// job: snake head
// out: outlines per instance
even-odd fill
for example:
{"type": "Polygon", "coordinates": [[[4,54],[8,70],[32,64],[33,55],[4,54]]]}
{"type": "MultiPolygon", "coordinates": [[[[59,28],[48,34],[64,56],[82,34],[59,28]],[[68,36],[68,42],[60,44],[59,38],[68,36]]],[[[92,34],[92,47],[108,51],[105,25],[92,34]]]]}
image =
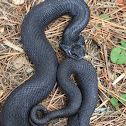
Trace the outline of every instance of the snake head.
{"type": "Polygon", "coordinates": [[[71,43],[73,44],[71,45],[62,44],[62,43],[59,45],[60,47],[67,55],[68,56],[72,58],[77,60],[81,59],[85,56],[86,46],[85,45],[83,36],[79,36],[79,39],[75,42],[71,43]]]}

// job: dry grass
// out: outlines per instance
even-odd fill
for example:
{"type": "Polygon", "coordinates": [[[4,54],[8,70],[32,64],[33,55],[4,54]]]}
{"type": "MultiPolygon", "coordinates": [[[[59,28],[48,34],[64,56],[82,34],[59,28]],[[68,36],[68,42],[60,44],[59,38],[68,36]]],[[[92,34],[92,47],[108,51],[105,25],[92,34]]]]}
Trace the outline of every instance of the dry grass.
{"type": "MultiPolygon", "coordinates": [[[[110,98],[114,97],[118,99],[121,94],[126,94],[126,64],[121,65],[115,64],[110,61],[110,53],[113,48],[118,46],[117,44],[122,40],[126,41],[126,11],[125,7],[119,8],[117,1],[113,0],[85,0],[87,3],[91,11],[91,16],[90,21],[87,27],[81,33],[85,38],[87,50],[85,58],[92,63],[92,65],[96,68],[98,77],[99,97],[97,107],[92,115],[90,125],[95,126],[126,126],[126,104],[120,102],[119,105],[121,109],[117,110],[112,106],[110,102],[110,98]],[[105,14],[109,16],[111,20],[111,22],[104,20],[100,17],[101,14],[105,14]],[[118,77],[123,74],[122,78],[118,77]],[[98,26],[100,22],[100,27],[98,26]]],[[[25,14],[34,6],[45,0],[28,0],[22,5],[16,6],[7,0],[1,0],[0,3],[0,105],[2,109],[3,104],[10,93],[18,86],[23,83],[31,77],[34,73],[33,64],[29,62],[28,58],[22,49],[23,47],[20,36],[20,30],[21,24],[25,14]]],[[[64,28],[66,27],[70,20],[70,16],[65,15],[54,21],[47,27],[45,32],[47,37],[52,45],[58,57],[59,63],[66,58],[65,54],[60,50],[58,46],[61,41],[64,28]]],[[[60,90],[56,83],[53,90],[47,99],[46,99],[41,103],[48,107],[46,108],[50,111],[56,110],[61,108],[65,105],[66,97],[60,90]]],[[[66,118],[61,119],[57,119],[50,122],[49,126],[65,126],[67,122],[66,118]]]]}

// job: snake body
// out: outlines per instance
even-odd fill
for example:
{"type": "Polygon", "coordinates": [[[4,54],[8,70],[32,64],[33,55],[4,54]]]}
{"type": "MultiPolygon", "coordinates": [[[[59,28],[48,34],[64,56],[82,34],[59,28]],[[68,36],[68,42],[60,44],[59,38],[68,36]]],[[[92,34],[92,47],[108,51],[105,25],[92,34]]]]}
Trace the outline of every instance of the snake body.
{"type": "Polygon", "coordinates": [[[21,37],[25,50],[29,57],[32,61],[35,66],[35,74],[27,81],[14,90],[9,97],[8,97],[0,114],[0,126],[41,126],[49,122],[51,119],[63,117],[69,117],[68,125],[73,126],[88,126],[90,117],[95,109],[97,101],[97,93],[98,89],[97,84],[97,77],[96,72],[92,65],[87,61],[81,58],[85,55],[85,49],[84,38],[78,34],[86,27],[89,20],[90,15],[88,7],[83,0],[47,0],[32,8],[29,13],[25,17],[21,29],[21,37]],[[64,61],[58,66],[58,62],[55,53],[46,37],[44,32],[46,26],[53,20],[65,14],[68,14],[72,16],[72,20],[71,21],[65,30],[63,34],[62,42],[60,46],[70,58],[64,61]],[[69,98],[69,102],[67,106],[60,110],[49,112],[42,106],[36,105],[45,98],[46,98],[53,88],[56,80],[56,75],[60,87],[61,87],[68,97],[69,98]],[[70,78],[70,76],[73,72],[76,76],[78,86],[75,85],[70,78]],[[37,116],[37,111],[43,111],[43,116],[41,117],[37,116]]]}

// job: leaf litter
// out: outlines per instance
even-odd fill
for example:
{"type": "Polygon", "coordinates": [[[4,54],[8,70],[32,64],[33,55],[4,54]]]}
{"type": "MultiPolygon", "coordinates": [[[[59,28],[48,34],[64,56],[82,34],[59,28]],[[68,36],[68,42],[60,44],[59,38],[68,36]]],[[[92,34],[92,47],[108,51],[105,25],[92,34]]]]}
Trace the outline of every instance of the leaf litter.
{"type": "MultiPolygon", "coordinates": [[[[99,97],[98,101],[97,106],[90,120],[90,126],[124,126],[126,123],[126,105],[125,101],[126,87],[126,63],[120,64],[113,63],[110,58],[111,51],[116,47],[125,50],[124,46],[120,47],[119,42],[124,40],[123,46],[126,42],[126,7],[123,0],[105,0],[104,1],[98,0],[85,0],[89,7],[91,12],[91,15],[89,23],[85,29],[80,33],[84,36],[87,50],[86,49],[85,59],[91,62],[96,69],[98,78],[98,97],[99,97]],[[111,98],[117,99],[116,104],[116,108],[111,103],[111,98]],[[116,109],[117,105],[120,109],[116,109]]],[[[32,7],[45,0],[26,0],[20,5],[16,5],[10,0],[1,0],[0,3],[0,106],[1,110],[5,101],[11,92],[17,87],[22,84],[31,77],[34,73],[34,66],[23,49],[23,46],[21,41],[20,32],[21,24],[25,16],[29,11],[32,7]]],[[[59,63],[68,57],[65,54],[59,47],[59,43],[61,42],[62,36],[63,31],[70,21],[71,17],[67,15],[63,15],[63,16],[54,21],[47,26],[45,33],[53,48],[56,53],[59,63]]],[[[67,97],[61,90],[57,83],[56,83],[54,88],[48,97],[39,103],[47,107],[48,111],[52,111],[57,110],[62,108],[66,105],[67,101],[67,97]]],[[[51,121],[47,126],[63,126],[67,125],[67,118],[59,118],[51,121]]],[[[74,80],[74,76],[72,76],[72,80],[76,83],[74,80]]]]}

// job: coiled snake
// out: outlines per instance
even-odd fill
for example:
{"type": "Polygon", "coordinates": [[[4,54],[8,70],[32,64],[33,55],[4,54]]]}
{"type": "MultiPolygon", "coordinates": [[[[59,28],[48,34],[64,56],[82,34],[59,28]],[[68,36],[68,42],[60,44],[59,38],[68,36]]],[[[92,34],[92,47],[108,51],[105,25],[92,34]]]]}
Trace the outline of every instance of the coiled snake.
{"type": "Polygon", "coordinates": [[[79,36],[79,34],[86,26],[89,20],[90,15],[88,6],[86,4],[83,0],[47,0],[32,8],[30,12],[26,16],[22,24],[21,31],[21,37],[25,50],[29,57],[32,61],[35,66],[35,73],[30,79],[20,86],[13,91],[6,101],[0,115],[0,126],[41,126],[50,121],[51,119],[63,117],[69,117],[68,122],[69,126],[89,126],[89,120],[96,106],[97,100],[97,93],[98,89],[97,84],[97,77],[96,72],[92,65],[87,61],[81,58],[85,55],[85,47],[84,40],[83,36],[79,36]],[[70,58],[64,60],[58,68],[58,62],[55,53],[45,35],[44,31],[46,26],[53,20],[65,14],[68,14],[72,16],[72,20],[71,21],[65,30],[63,35],[62,42],[60,46],[70,58]],[[69,98],[69,102],[67,106],[60,110],[49,112],[42,106],[36,105],[47,96],[51,91],[54,86],[56,79],[57,75],[58,84],[63,90],[69,98]],[[78,86],[74,85],[70,77],[72,73],[76,75],[78,86]],[[42,111],[42,117],[37,115],[37,111],[42,111]]]}

